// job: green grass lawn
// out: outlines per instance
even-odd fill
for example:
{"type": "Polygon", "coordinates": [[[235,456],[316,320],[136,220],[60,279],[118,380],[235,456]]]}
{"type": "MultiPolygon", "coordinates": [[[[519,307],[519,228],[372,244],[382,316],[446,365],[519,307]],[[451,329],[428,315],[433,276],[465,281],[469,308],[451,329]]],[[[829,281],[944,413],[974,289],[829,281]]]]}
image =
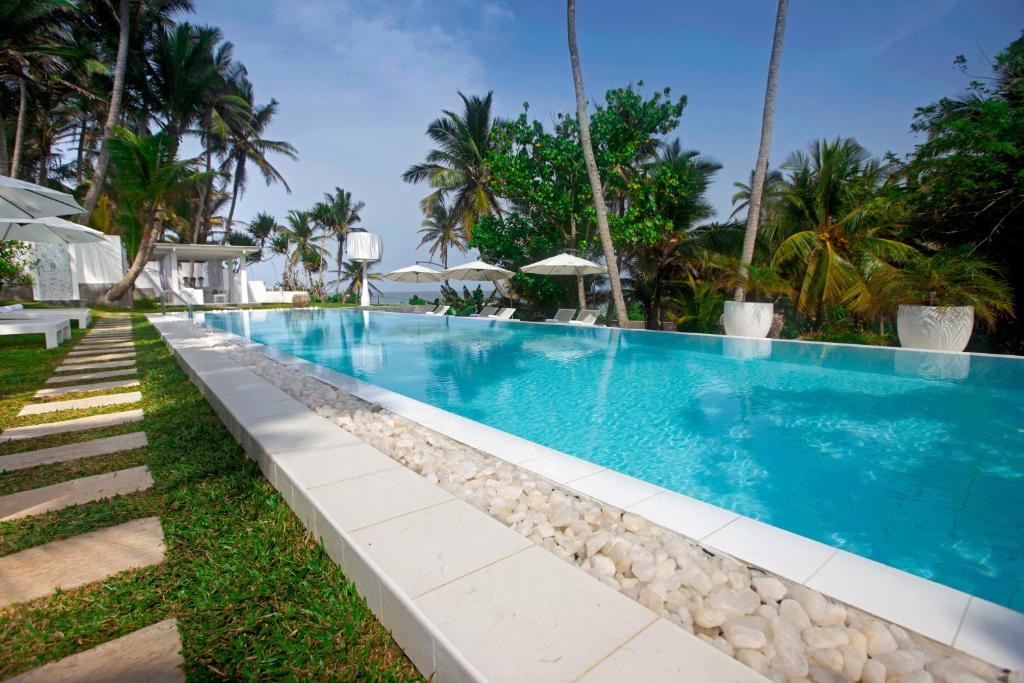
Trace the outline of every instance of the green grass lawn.
{"type": "MultiPolygon", "coordinates": [[[[149,491],[0,524],[0,555],[144,516],[160,517],[168,550],[165,563],[0,611],[0,679],[83,650],[169,617],[177,617],[189,679],[292,678],[327,680],[421,680],[418,674],[349,583],[236,443],[174,361],[153,327],[138,313],[134,317],[141,388],[142,394],[146,417],[143,423],[0,445],[0,470],[6,454],[144,429],[151,443],[146,449],[0,474],[0,495],[146,463],[154,474],[155,486],[149,491]]],[[[140,407],[125,406],[21,418],[15,416],[25,403],[74,398],[74,393],[42,400],[33,398],[72,345],[45,351],[40,336],[0,337],[0,428],[140,407]]]]}

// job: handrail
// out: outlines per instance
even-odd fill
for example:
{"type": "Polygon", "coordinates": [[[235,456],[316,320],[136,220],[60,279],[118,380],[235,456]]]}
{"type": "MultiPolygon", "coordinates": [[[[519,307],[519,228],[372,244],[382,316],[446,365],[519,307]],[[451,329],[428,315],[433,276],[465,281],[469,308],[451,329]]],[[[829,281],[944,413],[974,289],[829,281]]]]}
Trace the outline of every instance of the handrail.
{"type": "Polygon", "coordinates": [[[162,314],[166,316],[167,296],[168,294],[175,296],[185,304],[188,314],[188,318],[191,320],[194,314],[193,304],[180,295],[177,291],[171,290],[164,290],[164,291],[161,297],[161,306],[162,314]]]}

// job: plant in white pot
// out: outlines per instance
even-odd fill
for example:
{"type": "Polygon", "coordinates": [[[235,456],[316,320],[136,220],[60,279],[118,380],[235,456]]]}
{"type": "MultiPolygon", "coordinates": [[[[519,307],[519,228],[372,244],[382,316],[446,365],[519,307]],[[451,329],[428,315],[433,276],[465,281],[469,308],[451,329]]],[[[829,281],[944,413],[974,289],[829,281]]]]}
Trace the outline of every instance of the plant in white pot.
{"type": "Polygon", "coordinates": [[[788,282],[771,266],[747,266],[744,272],[737,263],[726,267],[722,282],[728,289],[742,284],[745,290],[745,301],[726,300],[724,304],[723,322],[726,335],[745,337],[767,337],[774,322],[774,303],[781,296],[792,296],[792,289],[788,282]]]}
{"type": "Polygon", "coordinates": [[[938,252],[930,256],[921,255],[910,259],[898,275],[897,289],[901,302],[897,317],[897,329],[901,347],[956,352],[963,351],[969,342],[976,318],[991,326],[1003,315],[1013,315],[1012,293],[997,267],[963,249],[938,252]]]}

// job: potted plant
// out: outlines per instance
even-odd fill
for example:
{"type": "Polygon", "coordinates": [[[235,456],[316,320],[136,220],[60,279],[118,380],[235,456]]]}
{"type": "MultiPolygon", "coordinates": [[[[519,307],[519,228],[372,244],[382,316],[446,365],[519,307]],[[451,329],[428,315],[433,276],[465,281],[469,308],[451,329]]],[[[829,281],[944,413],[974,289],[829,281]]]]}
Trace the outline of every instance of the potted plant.
{"type": "Polygon", "coordinates": [[[769,266],[748,266],[745,279],[741,274],[738,262],[726,266],[722,282],[725,287],[732,288],[742,285],[745,290],[745,301],[728,300],[724,302],[723,322],[726,334],[732,336],[764,338],[768,336],[774,322],[774,303],[780,296],[791,295],[791,286],[776,270],[769,266]]]}
{"type": "Polygon", "coordinates": [[[1000,316],[1013,314],[1012,292],[996,266],[962,248],[911,258],[898,275],[897,288],[901,300],[908,302],[899,306],[897,318],[897,330],[901,347],[956,352],[963,351],[969,342],[976,317],[992,327],[1000,316]]]}

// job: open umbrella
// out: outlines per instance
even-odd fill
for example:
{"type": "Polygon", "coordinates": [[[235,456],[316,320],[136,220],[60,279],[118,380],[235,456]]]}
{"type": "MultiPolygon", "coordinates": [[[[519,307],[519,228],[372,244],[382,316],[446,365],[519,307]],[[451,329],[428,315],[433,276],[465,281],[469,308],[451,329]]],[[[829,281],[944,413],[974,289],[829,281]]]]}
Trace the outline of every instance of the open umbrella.
{"type": "Polygon", "coordinates": [[[104,234],[96,230],[56,217],[51,216],[42,218],[4,220],[0,218],[0,240],[13,240],[29,242],[60,243],[64,244],[96,242],[104,240],[104,234]]]}
{"type": "Polygon", "coordinates": [[[443,272],[442,279],[449,280],[484,281],[493,281],[508,279],[515,274],[511,271],[478,260],[450,268],[443,272]]]}
{"type": "Polygon", "coordinates": [[[389,280],[398,282],[415,283],[436,282],[441,280],[444,273],[418,264],[398,269],[384,275],[383,278],[389,280]]]}
{"type": "Polygon", "coordinates": [[[590,275],[607,273],[607,268],[593,262],[565,253],[564,253],[524,266],[520,270],[526,273],[542,275],[590,275]]]}
{"type": "Polygon", "coordinates": [[[60,216],[84,213],[84,208],[79,205],[71,195],[6,176],[0,176],[0,219],[28,219],[52,216],[60,216]]]}

